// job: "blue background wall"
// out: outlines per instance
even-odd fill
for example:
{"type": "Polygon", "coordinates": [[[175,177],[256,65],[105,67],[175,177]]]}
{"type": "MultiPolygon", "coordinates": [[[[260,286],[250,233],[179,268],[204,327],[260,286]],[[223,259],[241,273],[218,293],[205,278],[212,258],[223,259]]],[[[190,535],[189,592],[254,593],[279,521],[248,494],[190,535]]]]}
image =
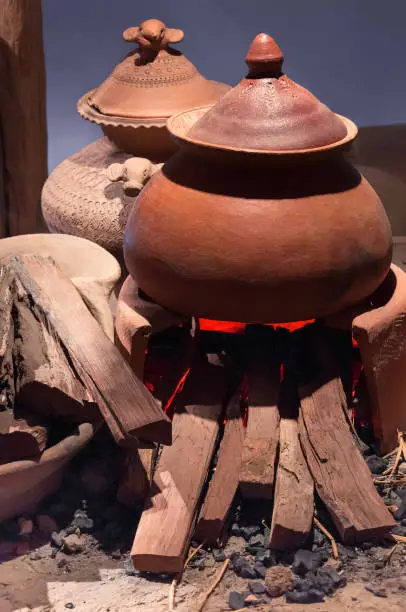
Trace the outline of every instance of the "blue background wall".
{"type": "Polygon", "coordinates": [[[50,171],[63,159],[99,136],[99,129],[80,118],[76,111],[76,101],[82,94],[96,86],[109,74],[114,66],[131,47],[121,39],[121,31],[150,17],[162,19],[169,26],[185,29],[185,38],[179,47],[206,77],[235,84],[245,73],[244,57],[251,39],[262,30],[275,37],[285,54],[285,69],[288,74],[313,92],[336,111],[349,116],[361,126],[406,123],[406,0],[268,0],[143,0],[43,0],[45,45],[48,95],[49,163],[50,171]]]}

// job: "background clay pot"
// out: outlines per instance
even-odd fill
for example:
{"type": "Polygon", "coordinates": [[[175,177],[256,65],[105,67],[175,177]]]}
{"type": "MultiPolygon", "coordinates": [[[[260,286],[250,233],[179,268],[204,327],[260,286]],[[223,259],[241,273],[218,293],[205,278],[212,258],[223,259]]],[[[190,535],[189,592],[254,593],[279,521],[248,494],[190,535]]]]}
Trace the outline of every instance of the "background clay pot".
{"type": "MultiPolygon", "coordinates": [[[[149,20],[138,26],[124,31],[125,40],[138,43],[138,48],[128,54],[107,79],[96,89],[83,96],[78,103],[78,112],[86,119],[100,125],[106,137],[89,145],[60,164],[51,174],[45,184],[42,193],[42,212],[47,225],[51,232],[66,233],[90,239],[109,251],[122,263],[122,249],[124,229],[129,212],[134,204],[137,193],[129,193],[122,182],[110,182],[107,170],[112,164],[123,163],[134,155],[157,164],[167,160],[178,148],[166,129],[166,120],[172,113],[191,107],[214,102],[230,88],[226,85],[206,80],[186,57],[167,45],[183,39],[183,31],[168,28],[159,20],[149,20]]],[[[149,179],[149,174],[139,188],[149,179]]]]}
{"type": "Polygon", "coordinates": [[[66,233],[91,240],[110,252],[120,261],[122,260],[122,249],[124,229],[129,213],[142,186],[136,194],[129,195],[124,188],[123,182],[112,182],[108,174],[108,168],[113,164],[121,164],[132,158],[130,154],[120,151],[105,137],[91,144],[62,162],[51,174],[45,184],[42,193],[42,209],[44,218],[50,231],[56,233],[66,233]]]}
{"type": "Polygon", "coordinates": [[[89,241],[78,237],[67,235],[36,234],[11,237],[0,240],[0,262],[9,256],[27,253],[33,253],[45,256],[51,256],[75,285],[92,314],[110,338],[114,340],[114,327],[113,318],[109,303],[110,296],[121,274],[120,266],[113,256],[97,245],[89,241]]]}
{"type": "Polygon", "coordinates": [[[89,422],[78,425],[77,431],[43,452],[39,460],[34,461],[28,460],[12,462],[0,466],[0,522],[25,513],[32,513],[43,498],[51,494],[59,488],[64,468],[68,462],[84,448],[90,441],[95,433],[93,427],[89,422]]]}
{"type": "Polygon", "coordinates": [[[391,231],[382,203],[365,179],[343,158],[342,151],[355,138],[357,130],[352,122],[334,114],[308,92],[288,79],[281,71],[282,55],[275,42],[266,35],[259,35],[254,41],[247,57],[249,75],[213,107],[182,113],[168,120],[168,127],[183,149],[168,161],[140,195],[127,223],[124,254],[128,270],[145,293],[163,306],[176,312],[213,319],[252,322],[285,322],[327,316],[370,295],[387,275],[391,260],[391,231]],[[281,136],[285,130],[286,142],[281,136]]]}
{"type": "Polygon", "coordinates": [[[124,31],[123,38],[128,42],[137,44],[137,48],[126,56],[115,68],[112,74],[96,89],[84,95],[78,102],[78,112],[85,118],[100,125],[105,133],[118,148],[136,155],[148,157],[154,161],[159,162],[166,160],[174,151],[175,147],[166,130],[166,121],[171,115],[195,106],[214,103],[228,90],[229,86],[205,79],[196,68],[183,54],[168,45],[182,41],[184,34],[182,30],[169,28],[161,21],[154,19],[145,20],[140,26],[131,27],[124,31]]]}

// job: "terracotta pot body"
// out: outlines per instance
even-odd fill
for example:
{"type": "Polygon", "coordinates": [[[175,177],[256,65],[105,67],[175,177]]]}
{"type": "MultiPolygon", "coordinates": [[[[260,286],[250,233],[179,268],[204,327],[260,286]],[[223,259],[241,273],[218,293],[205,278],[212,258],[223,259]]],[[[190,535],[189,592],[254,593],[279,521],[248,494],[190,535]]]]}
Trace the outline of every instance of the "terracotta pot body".
{"type": "MultiPolygon", "coordinates": [[[[298,88],[292,82],[279,84],[280,71],[268,77],[276,97],[277,108],[286,103],[288,114],[284,120],[289,144],[286,148],[281,140],[279,116],[275,127],[270,116],[268,123],[249,116],[244,107],[250,88],[259,88],[258,97],[264,96],[262,78],[247,78],[212,108],[178,115],[168,122],[169,129],[182,145],[182,150],[169,160],[141,194],[127,224],[124,253],[127,267],[141,289],[151,298],[168,309],[182,314],[220,320],[269,323],[304,320],[337,312],[371,294],[385,277],[390,267],[392,248],[390,225],[381,202],[364,177],[343,158],[342,149],[356,136],[356,128],[351,122],[335,115],[306,92],[306,112],[302,123],[295,120],[291,108],[300,101],[300,91],[284,100],[286,90],[298,88]],[[230,130],[228,111],[222,121],[221,110],[231,101],[238,107],[239,86],[243,101],[241,115],[230,130]],[[266,151],[262,131],[257,125],[264,125],[273,148],[266,151]],[[243,125],[240,148],[237,140],[239,121],[243,125]],[[297,149],[291,149],[296,133],[298,141],[297,149]],[[214,124],[216,132],[211,141],[209,134],[214,124]]],[[[272,111],[268,86],[266,103],[261,106],[251,92],[256,108],[272,111]]]]}
{"type": "Polygon", "coordinates": [[[106,170],[114,163],[124,163],[132,156],[119,150],[106,138],[102,138],[63,161],[49,176],[42,191],[42,212],[49,230],[54,233],[70,234],[90,240],[107,250],[121,260],[124,228],[130,211],[136,198],[127,194],[124,189],[123,182],[112,183],[106,170]]]}
{"type": "Polygon", "coordinates": [[[112,253],[123,265],[122,250],[124,228],[130,211],[140,190],[150,175],[138,178],[139,188],[137,192],[126,190],[125,181],[111,181],[107,171],[112,164],[123,164],[132,156],[157,164],[164,162],[177,150],[176,144],[169,134],[166,125],[167,118],[174,112],[194,106],[214,102],[228,90],[228,86],[205,79],[184,55],[169,47],[169,43],[179,42],[183,37],[183,31],[168,28],[159,20],[149,20],[138,26],[124,31],[124,40],[137,43],[138,47],[132,51],[117,65],[112,74],[97,88],[81,97],[77,108],[82,117],[99,125],[106,137],[91,144],[62,162],[50,175],[44,186],[42,194],[42,212],[50,232],[67,233],[92,240],[112,253]]]}
{"type": "Polygon", "coordinates": [[[87,422],[78,426],[77,432],[67,437],[56,445],[45,450],[38,461],[23,460],[0,465],[0,495],[2,502],[0,506],[0,522],[25,513],[33,513],[41,500],[55,492],[60,486],[63,470],[67,463],[89,443],[94,434],[93,426],[87,422]]]}

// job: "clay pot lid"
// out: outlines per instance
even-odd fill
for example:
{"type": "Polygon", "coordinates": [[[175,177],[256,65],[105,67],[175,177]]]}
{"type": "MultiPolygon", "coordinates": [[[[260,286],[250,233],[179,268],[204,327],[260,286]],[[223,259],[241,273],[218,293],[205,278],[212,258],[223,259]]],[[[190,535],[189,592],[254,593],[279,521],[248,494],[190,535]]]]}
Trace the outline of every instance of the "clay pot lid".
{"type": "Polygon", "coordinates": [[[103,125],[165,125],[167,118],[173,114],[194,106],[213,104],[230,88],[226,85],[205,79],[191,62],[180,52],[170,47],[169,44],[180,42],[184,36],[183,30],[168,28],[162,21],[150,19],[135,27],[131,27],[124,31],[123,38],[128,42],[137,43],[137,48],[129,53],[122,62],[118,64],[109,77],[96,89],[83,96],[78,103],[78,111],[83,117],[103,125]]]}
{"type": "Polygon", "coordinates": [[[168,128],[175,138],[192,144],[226,150],[278,154],[310,152],[339,147],[356,138],[357,127],[347,119],[335,114],[308,91],[290,79],[282,72],[283,54],[273,39],[268,34],[257,34],[251,45],[246,60],[249,70],[248,74],[236,87],[232,89],[210,108],[198,109],[172,117],[168,122],[168,128]]]}

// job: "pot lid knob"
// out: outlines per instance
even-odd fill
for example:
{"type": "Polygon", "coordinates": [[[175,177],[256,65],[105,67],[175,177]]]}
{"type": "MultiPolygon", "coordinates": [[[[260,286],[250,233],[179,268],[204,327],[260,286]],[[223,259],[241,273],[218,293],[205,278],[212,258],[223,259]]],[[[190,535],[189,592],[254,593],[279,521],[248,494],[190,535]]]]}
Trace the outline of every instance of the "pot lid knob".
{"type": "Polygon", "coordinates": [[[123,33],[124,40],[128,42],[138,43],[141,47],[158,51],[165,48],[170,44],[179,43],[184,37],[184,32],[179,29],[167,28],[165,24],[161,21],[156,19],[150,19],[143,22],[138,26],[127,28],[123,33]]]}
{"type": "Polygon", "coordinates": [[[277,77],[281,75],[282,71],[282,65],[284,57],[282,52],[272,37],[265,33],[261,33],[256,36],[251,45],[245,60],[249,69],[248,77],[259,75],[262,77],[277,77]]]}

